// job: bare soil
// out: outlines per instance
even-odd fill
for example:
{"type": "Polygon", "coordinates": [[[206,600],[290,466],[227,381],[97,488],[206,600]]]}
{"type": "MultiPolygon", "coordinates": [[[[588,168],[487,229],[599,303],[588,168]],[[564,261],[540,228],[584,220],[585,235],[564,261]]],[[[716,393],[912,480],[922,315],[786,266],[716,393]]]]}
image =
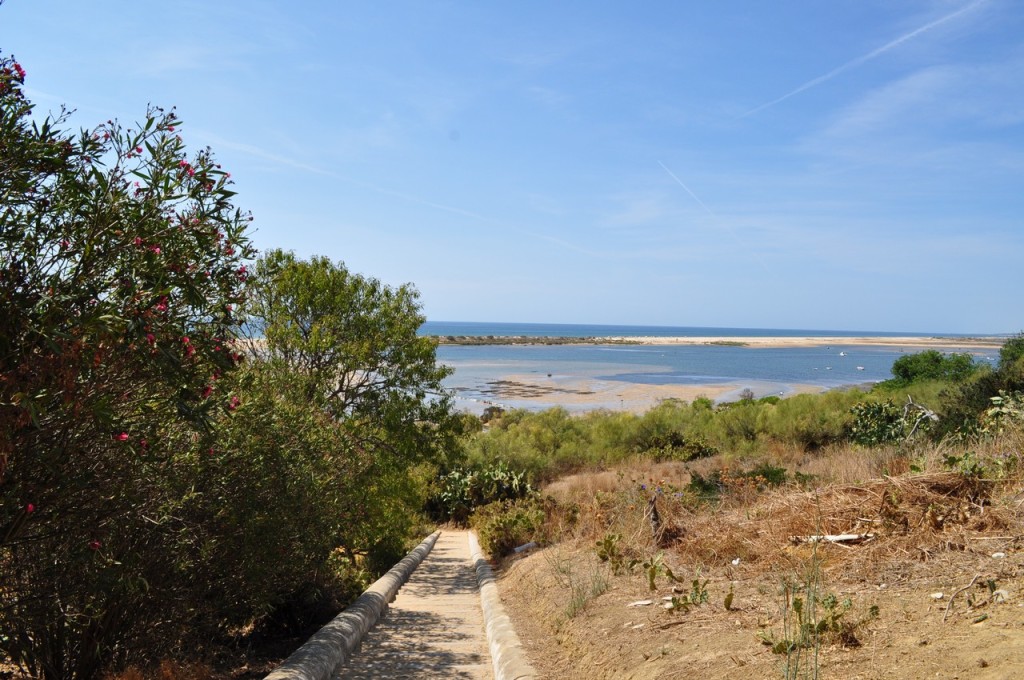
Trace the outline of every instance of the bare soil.
{"type": "MultiPolygon", "coordinates": [[[[549,678],[893,678],[1023,678],[1024,672],[1024,530],[1020,510],[1023,498],[1004,488],[997,498],[986,499],[977,486],[959,484],[955,475],[933,475],[880,480],[862,486],[829,488],[810,493],[777,494],[745,505],[672,518],[674,536],[659,549],[679,584],[659,573],[653,593],[641,564],[615,575],[607,562],[599,561],[593,540],[579,538],[558,543],[503,564],[500,593],[532,663],[549,678]],[[795,675],[795,660],[765,642],[784,639],[784,584],[805,584],[816,573],[824,593],[852,602],[831,633],[823,634],[817,646],[799,648],[802,668],[819,670],[819,675],[795,675]],[[789,536],[815,532],[873,531],[873,539],[851,545],[793,543],[789,536]],[[676,585],[678,598],[689,593],[698,570],[708,601],[683,611],[664,608],[676,585]],[[644,599],[654,601],[647,606],[628,606],[644,599]],[[734,596],[727,610],[725,599],[731,588],[734,596]]],[[[660,548],[651,543],[648,558],[660,548]]]]}

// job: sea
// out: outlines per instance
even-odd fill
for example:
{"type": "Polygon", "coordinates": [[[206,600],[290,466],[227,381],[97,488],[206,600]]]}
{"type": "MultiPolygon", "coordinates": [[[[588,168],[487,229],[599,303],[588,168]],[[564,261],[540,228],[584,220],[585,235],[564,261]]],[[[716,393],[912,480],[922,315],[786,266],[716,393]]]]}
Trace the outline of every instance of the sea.
{"type": "MultiPolygon", "coordinates": [[[[455,370],[443,384],[454,394],[457,408],[478,414],[489,405],[538,410],[560,405],[571,411],[618,408],[616,402],[567,405],[559,402],[557,395],[526,400],[494,398],[493,383],[511,376],[535,376],[555,385],[581,380],[649,385],[715,385],[729,388],[718,401],[736,400],[747,389],[757,396],[790,395],[809,386],[822,390],[870,385],[891,378],[892,363],[904,354],[922,351],[917,347],[844,345],[840,343],[827,346],[772,348],[719,345],[439,345],[437,360],[455,370]]],[[[952,339],[972,337],[964,334],[825,330],[561,324],[452,322],[428,321],[419,329],[422,335],[446,336],[613,337],[880,337],[934,336],[952,339]]],[[[999,352],[996,348],[970,351],[977,361],[995,362],[999,352]]]]}

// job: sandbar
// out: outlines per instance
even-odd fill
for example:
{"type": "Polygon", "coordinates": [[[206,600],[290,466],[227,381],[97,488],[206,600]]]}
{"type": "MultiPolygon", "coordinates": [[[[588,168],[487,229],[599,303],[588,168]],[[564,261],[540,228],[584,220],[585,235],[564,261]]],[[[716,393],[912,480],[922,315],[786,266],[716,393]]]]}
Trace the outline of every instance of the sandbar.
{"type": "Polygon", "coordinates": [[[610,343],[630,342],[646,345],[741,345],[753,347],[775,348],[829,346],[882,346],[943,349],[988,349],[1000,347],[1007,339],[1002,337],[938,337],[916,336],[889,337],[879,336],[848,337],[838,336],[803,336],[799,337],[779,336],[770,337],[752,336],[677,336],[671,337],[649,336],[614,336],[603,338],[594,338],[595,343],[606,341],[610,343]]]}
{"type": "Polygon", "coordinates": [[[819,385],[746,381],[697,385],[675,385],[641,384],[605,379],[565,377],[556,379],[539,377],[535,375],[510,375],[489,383],[487,389],[483,391],[487,398],[486,403],[513,407],[542,408],[561,406],[572,411],[588,411],[602,409],[643,413],[665,400],[674,399],[690,402],[702,396],[714,400],[734,400],[742,389],[749,388],[759,397],[782,392],[784,397],[796,394],[822,392],[828,388],[819,385]]]}

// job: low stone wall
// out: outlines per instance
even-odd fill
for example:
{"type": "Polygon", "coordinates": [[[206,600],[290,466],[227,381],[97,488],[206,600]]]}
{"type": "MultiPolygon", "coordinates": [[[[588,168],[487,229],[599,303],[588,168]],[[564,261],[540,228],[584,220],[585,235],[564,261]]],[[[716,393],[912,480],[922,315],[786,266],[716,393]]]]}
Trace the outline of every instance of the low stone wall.
{"type": "Polygon", "coordinates": [[[470,531],[469,538],[471,558],[474,562],[479,586],[485,626],[495,676],[495,680],[525,680],[539,677],[535,669],[530,665],[522,648],[520,641],[500,600],[493,571],[483,555],[475,534],[470,531]]]}
{"type": "Polygon", "coordinates": [[[354,602],[316,633],[280,666],[267,676],[265,680],[330,680],[338,669],[359,647],[365,634],[376,625],[383,616],[401,587],[430,552],[442,532],[438,531],[432,534],[383,576],[375,582],[354,602]]]}

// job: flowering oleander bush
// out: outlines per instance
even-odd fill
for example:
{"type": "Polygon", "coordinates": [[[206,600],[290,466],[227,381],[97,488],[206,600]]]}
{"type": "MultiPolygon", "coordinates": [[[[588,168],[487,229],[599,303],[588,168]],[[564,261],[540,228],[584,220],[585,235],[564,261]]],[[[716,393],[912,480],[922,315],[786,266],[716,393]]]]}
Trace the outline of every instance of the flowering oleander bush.
{"type": "Polygon", "coordinates": [[[173,112],[152,108],[136,126],[107,121],[91,129],[71,132],[66,112],[39,120],[22,90],[26,70],[11,57],[0,57],[0,352],[0,642],[0,653],[35,675],[56,678],[91,677],[105,659],[115,658],[173,618],[178,606],[168,584],[180,583],[179,543],[187,528],[177,513],[180,501],[168,483],[198,450],[217,457],[210,424],[239,404],[219,386],[241,357],[232,344],[237,306],[242,302],[250,247],[243,233],[250,218],[232,206],[229,176],[206,149],[190,155],[178,133],[181,122],[173,112]]]}

